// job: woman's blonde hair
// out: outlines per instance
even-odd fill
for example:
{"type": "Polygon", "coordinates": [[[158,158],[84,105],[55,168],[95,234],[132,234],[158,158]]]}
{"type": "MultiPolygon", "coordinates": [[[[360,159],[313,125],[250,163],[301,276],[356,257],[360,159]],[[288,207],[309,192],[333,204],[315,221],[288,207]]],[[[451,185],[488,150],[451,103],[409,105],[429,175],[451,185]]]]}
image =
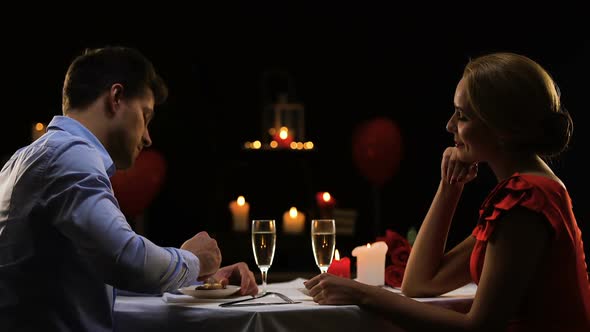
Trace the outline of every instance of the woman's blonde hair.
{"type": "Polygon", "coordinates": [[[536,153],[544,157],[550,157],[558,155],[568,147],[573,128],[572,120],[567,111],[561,106],[560,93],[554,81],[547,71],[536,62],[527,57],[512,53],[494,53],[472,59],[466,66],[463,74],[467,87],[467,97],[472,109],[501,139],[505,146],[512,149],[536,153]]]}

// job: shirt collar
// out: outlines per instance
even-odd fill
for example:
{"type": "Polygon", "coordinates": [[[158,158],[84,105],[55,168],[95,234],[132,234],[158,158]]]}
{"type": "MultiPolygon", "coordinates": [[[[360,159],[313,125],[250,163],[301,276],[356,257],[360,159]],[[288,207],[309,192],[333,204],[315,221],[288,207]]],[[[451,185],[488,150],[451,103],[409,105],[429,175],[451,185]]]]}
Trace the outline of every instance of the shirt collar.
{"type": "Polygon", "coordinates": [[[70,133],[71,135],[83,138],[96,148],[100,155],[108,176],[111,177],[115,172],[115,164],[107,151],[95,135],[75,119],[65,116],[54,116],[48,126],[47,130],[61,130],[70,133]]]}

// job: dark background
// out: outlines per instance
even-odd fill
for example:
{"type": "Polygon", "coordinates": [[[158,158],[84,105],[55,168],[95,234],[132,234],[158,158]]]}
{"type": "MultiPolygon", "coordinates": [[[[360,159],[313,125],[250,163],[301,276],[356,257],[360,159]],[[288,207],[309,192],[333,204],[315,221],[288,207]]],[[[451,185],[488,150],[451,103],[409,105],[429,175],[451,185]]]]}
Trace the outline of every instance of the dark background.
{"type": "MultiPolygon", "coordinates": [[[[251,217],[268,217],[280,220],[283,212],[294,204],[313,216],[315,192],[331,191],[340,208],[355,209],[358,215],[354,237],[343,237],[337,246],[348,257],[353,247],[371,241],[388,227],[405,235],[409,227],[420,225],[438,185],[440,157],[444,148],[452,143],[452,136],[445,131],[446,120],[451,116],[454,89],[469,58],[492,51],[510,51],[525,54],[547,68],[561,88],[564,105],[568,108],[576,125],[571,150],[552,166],[568,187],[585,240],[590,245],[590,213],[587,201],[588,174],[583,160],[588,140],[588,67],[590,40],[584,11],[576,7],[494,7],[478,10],[433,7],[409,9],[377,7],[267,7],[260,4],[214,12],[203,9],[164,8],[147,14],[108,12],[95,19],[74,15],[61,18],[20,20],[16,25],[7,26],[3,50],[5,82],[0,154],[4,158],[29,141],[32,122],[49,122],[52,116],[61,113],[61,86],[68,63],[87,46],[122,45],[136,47],[150,58],[170,86],[170,99],[159,109],[151,128],[153,147],[164,155],[167,165],[166,182],[145,214],[145,234],[159,245],[176,246],[200,230],[207,230],[220,239],[226,263],[242,258],[253,265],[247,234],[232,234],[228,202],[243,194],[251,205],[251,217]],[[305,105],[306,139],[314,141],[318,149],[309,153],[242,151],[243,142],[261,137],[265,130],[260,124],[269,86],[262,77],[269,72],[287,72],[294,92],[291,96],[305,105]],[[399,171],[382,188],[376,188],[356,169],[352,155],[352,133],[359,123],[382,115],[396,122],[401,129],[403,150],[399,171]],[[377,214],[381,223],[378,229],[373,228],[377,214]]],[[[474,182],[466,188],[449,241],[450,246],[467,236],[475,224],[479,204],[496,181],[485,165],[474,182]]],[[[275,270],[315,270],[307,235],[279,237],[275,270]]]]}

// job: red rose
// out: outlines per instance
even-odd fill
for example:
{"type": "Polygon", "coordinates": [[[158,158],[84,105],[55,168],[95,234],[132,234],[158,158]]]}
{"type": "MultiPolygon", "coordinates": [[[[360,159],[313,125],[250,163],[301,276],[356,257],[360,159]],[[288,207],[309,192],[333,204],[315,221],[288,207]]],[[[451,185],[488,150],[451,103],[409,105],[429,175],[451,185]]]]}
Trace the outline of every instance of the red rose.
{"type": "Polygon", "coordinates": [[[385,283],[392,287],[400,287],[402,282],[405,270],[411,249],[411,246],[407,239],[396,232],[388,229],[386,232],[385,236],[377,237],[375,241],[382,241],[386,243],[388,247],[387,253],[389,256],[389,261],[386,262],[385,277],[385,283]]]}
{"type": "Polygon", "coordinates": [[[400,266],[406,266],[410,252],[411,248],[408,244],[407,246],[401,246],[397,248],[396,247],[390,255],[391,261],[393,265],[400,266]]]}
{"type": "Polygon", "coordinates": [[[404,266],[403,266],[390,265],[386,267],[385,272],[385,283],[390,286],[393,287],[401,287],[402,282],[405,270],[404,266]]]}
{"type": "Polygon", "coordinates": [[[384,241],[388,246],[388,254],[391,255],[395,249],[401,246],[410,246],[408,241],[402,236],[396,232],[388,229],[384,237],[377,237],[376,241],[384,241]]]}

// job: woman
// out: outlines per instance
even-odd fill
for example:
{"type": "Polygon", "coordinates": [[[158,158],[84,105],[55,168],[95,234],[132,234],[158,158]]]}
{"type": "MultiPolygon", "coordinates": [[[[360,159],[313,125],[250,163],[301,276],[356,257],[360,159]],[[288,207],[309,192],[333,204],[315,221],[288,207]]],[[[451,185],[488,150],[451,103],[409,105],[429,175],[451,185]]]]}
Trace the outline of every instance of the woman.
{"type": "Polygon", "coordinates": [[[566,187],[545,161],[564,151],[568,145],[573,127],[571,117],[561,106],[559,92],[550,75],[538,64],[527,57],[510,53],[495,53],[476,58],[468,63],[457,86],[454,98],[455,110],[447,124],[447,130],[454,136],[455,146],[447,148],[442,155],[440,184],[414,244],[406,269],[402,289],[407,298],[382,289],[326,274],[318,275],[305,283],[317,304],[357,304],[383,313],[397,325],[409,331],[479,330],[500,331],[590,331],[590,290],[582,240],[566,187]],[[472,234],[451,250],[445,252],[445,243],[454,212],[465,185],[477,176],[478,163],[487,163],[499,182],[482,204],[479,219],[472,234]],[[464,314],[418,302],[410,298],[438,296],[473,281],[479,285],[470,311],[464,314]]]}

